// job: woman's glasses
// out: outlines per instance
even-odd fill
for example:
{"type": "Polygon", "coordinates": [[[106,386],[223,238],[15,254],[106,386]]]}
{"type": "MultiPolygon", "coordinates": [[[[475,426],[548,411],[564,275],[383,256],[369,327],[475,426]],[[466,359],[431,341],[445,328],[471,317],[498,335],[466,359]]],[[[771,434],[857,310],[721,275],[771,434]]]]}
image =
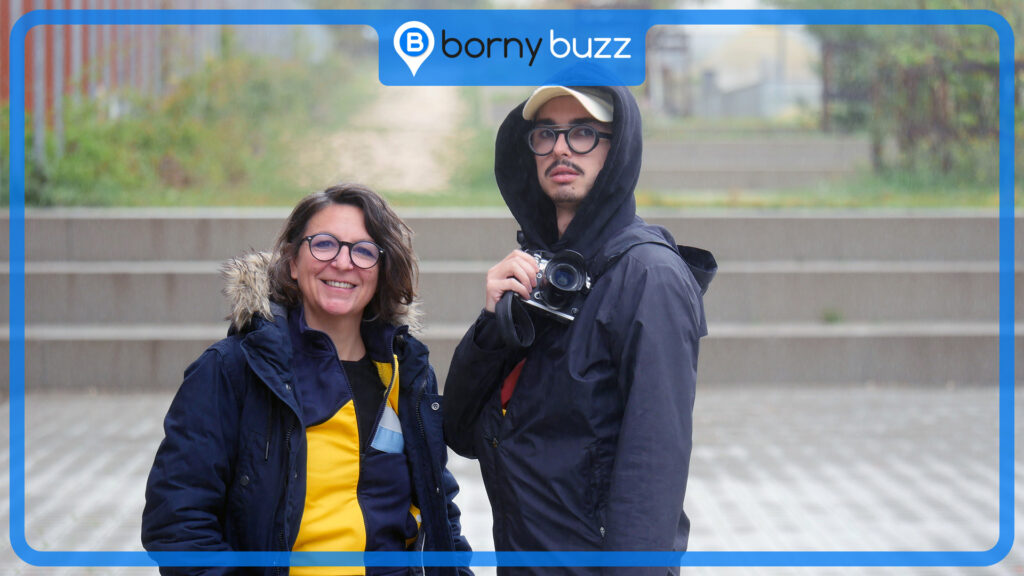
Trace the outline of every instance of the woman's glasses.
{"type": "Polygon", "coordinates": [[[362,269],[369,269],[376,265],[384,251],[382,247],[370,241],[347,242],[341,241],[329,233],[320,233],[303,238],[302,242],[308,242],[311,255],[318,261],[329,262],[335,259],[340,253],[342,247],[348,246],[350,260],[353,265],[362,269]]]}

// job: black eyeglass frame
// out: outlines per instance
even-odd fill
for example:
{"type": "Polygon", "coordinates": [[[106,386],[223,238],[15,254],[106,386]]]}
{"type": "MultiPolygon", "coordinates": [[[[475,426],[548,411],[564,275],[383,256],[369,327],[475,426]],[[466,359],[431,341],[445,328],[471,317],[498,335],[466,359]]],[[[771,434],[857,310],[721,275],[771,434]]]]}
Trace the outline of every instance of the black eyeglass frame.
{"type": "Polygon", "coordinates": [[[526,136],[528,146],[532,153],[537,156],[546,156],[552,154],[557,144],[559,136],[564,135],[567,145],[572,152],[576,154],[587,154],[595,149],[599,144],[601,139],[612,139],[613,133],[602,132],[590,124],[581,123],[579,124],[555,125],[540,125],[536,126],[529,131],[526,136]],[[577,150],[572,144],[570,137],[570,132],[582,127],[588,128],[594,130],[596,136],[591,147],[585,151],[577,150]],[[541,130],[551,130],[555,135],[551,150],[545,153],[540,153],[535,150],[532,139],[534,134],[541,130]]]}
{"type": "Polygon", "coordinates": [[[385,252],[384,248],[374,242],[367,240],[352,242],[346,242],[339,239],[332,234],[324,232],[308,236],[301,239],[300,244],[304,242],[307,243],[310,254],[316,260],[322,262],[330,262],[336,259],[340,254],[342,247],[349,247],[349,259],[353,266],[362,269],[370,269],[376,266],[385,252]],[[338,251],[330,258],[325,260],[317,257],[313,250],[312,243],[312,239],[320,236],[326,236],[331,238],[338,243],[338,251]],[[370,245],[376,248],[378,252],[376,260],[369,266],[365,267],[357,264],[353,256],[353,248],[359,245],[370,245]]]}

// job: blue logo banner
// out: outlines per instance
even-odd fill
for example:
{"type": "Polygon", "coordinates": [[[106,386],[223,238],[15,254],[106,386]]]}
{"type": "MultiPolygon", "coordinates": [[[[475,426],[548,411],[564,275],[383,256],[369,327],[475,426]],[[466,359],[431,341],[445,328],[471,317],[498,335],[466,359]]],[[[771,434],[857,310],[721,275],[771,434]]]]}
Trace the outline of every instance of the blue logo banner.
{"type": "Polygon", "coordinates": [[[379,24],[379,79],[385,85],[525,85],[548,84],[590,85],[640,85],[645,79],[645,34],[651,24],[651,12],[635,10],[611,11],[469,11],[420,11],[406,20],[394,20],[379,24]]]}

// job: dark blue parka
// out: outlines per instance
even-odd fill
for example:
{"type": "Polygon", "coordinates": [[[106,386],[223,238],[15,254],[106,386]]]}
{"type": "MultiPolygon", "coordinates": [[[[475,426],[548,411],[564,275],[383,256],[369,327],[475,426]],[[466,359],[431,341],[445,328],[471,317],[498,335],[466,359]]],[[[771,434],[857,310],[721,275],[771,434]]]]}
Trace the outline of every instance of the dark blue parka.
{"type": "MultiPolygon", "coordinates": [[[[165,433],[148,480],[142,526],[142,541],[147,551],[290,551],[297,535],[304,506],[306,454],[305,429],[292,384],[291,348],[286,309],[269,302],[265,295],[239,294],[235,286],[234,323],[230,336],[208,348],[186,371],[185,378],[164,420],[165,433]]],[[[420,507],[422,522],[416,550],[437,551],[470,550],[460,530],[460,513],[453,501],[459,487],[446,468],[447,452],[442,439],[441,400],[425,346],[407,333],[407,328],[364,323],[363,338],[371,358],[389,360],[392,351],[399,356],[399,410],[416,504],[420,507]]],[[[226,275],[244,284],[240,292],[265,289],[265,273],[265,255],[253,255],[233,262],[226,275]]],[[[281,568],[163,568],[163,574],[287,574],[281,568]]],[[[464,570],[427,567],[427,574],[470,574],[464,570]]]]}
{"type": "MultiPolygon", "coordinates": [[[[604,166],[564,234],[558,237],[554,206],[539,186],[533,157],[527,148],[525,134],[533,125],[522,118],[522,104],[508,115],[497,136],[495,173],[502,196],[521,227],[527,249],[572,249],[584,255],[594,284],[575,320],[567,325],[533,314],[537,337],[528,352],[503,347],[494,315],[484,311],[457,347],[446,383],[445,437],[456,453],[478,459],[494,516],[494,542],[497,550],[578,550],[685,551],[690,525],[683,508],[690,454],[699,339],[707,333],[702,296],[717,266],[708,251],[678,247],[666,229],[645,224],[635,213],[634,190],[641,166],[641,128],[639,111],[627,88],[607,88],[614,101],[613,136],[604,166]],[[504,415],[499,391],[506,376],[522,358],[526,359],[504,415]]],[[[643,569],[618,569],[627,574],[666,574],[667,568],[643,569]]],[[[579,568],[557,573],[599,573],[596,569],[579,568]]],[[[516,568],[502,573],[533,573],[531,569],[516,568]]]]}

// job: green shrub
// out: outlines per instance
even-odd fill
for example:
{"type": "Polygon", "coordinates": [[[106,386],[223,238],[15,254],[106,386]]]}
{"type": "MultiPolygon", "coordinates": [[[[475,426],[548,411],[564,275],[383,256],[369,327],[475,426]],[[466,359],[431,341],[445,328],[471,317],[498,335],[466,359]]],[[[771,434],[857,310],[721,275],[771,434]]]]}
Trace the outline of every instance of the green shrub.
{"type": "MultiPolygon", "coordinates": [[[[363,103],[370,91],[369,74],[338,58],[314,64],[242,55],[209,60],[201,70],[182,81],[161,99],[123,93],[68,106],[64,119],[65,131],[64,154],[58,158],[50,134],[46,162],[36,162],[31,153],[31,121],[26,121],[26,204],[31,205],[122,205],[227,204],[246,203],[250,197],[257,203],[283,198],[279,203],[290,204],[302,192],[296,178],[297,158],[302,152],[295,142],[339,128],[363,103]]],[[[7,150],[7,113],[3,114],[3,147],[7,150]]],[[[7,165],[2,172],[5,202],[8,194],[7,165]]]]}

